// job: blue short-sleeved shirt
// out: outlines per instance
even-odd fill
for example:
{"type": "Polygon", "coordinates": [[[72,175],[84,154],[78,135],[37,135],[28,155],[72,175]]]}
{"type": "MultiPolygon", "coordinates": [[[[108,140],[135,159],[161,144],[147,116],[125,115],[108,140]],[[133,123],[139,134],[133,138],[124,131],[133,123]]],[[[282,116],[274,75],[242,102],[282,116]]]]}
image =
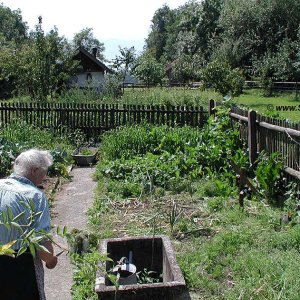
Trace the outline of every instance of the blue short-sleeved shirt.
{"type": "MultiPolygon", "coordinates": [[[[40,213],[35,219],[33,223],[31,224],[30,229],[43,230],[46,232],[50,232],[50,217],[48,201],[44,193],[40,190],[27,178],[13,174],[5,179],[0,179],[0,213],[3,211],[7,211],[7,208],[10,207],[14,216],[16,216],[25,210],[25,216],[17,221],[19,225],[23,226],[28,224],[28,218],[30,215],[30,210],[21,202],[30,203],[30,199],[34,204],[34,213],[40,213]]],[[[21,233],[17,228],[13,227],[9,229],[2,225],[0,225],[0,245],[8,243],[19,238],[21,233]]],[[[15,250],[20,248],[20,243],[16,243],[11,247],[15,250]]]]}

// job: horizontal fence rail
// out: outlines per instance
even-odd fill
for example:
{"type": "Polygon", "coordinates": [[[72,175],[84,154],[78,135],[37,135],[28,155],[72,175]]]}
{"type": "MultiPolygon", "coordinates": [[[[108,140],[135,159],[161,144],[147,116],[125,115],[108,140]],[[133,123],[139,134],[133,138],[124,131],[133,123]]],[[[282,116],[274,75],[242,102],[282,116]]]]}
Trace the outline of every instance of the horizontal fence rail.
{"type": "MultiPolygon", "coordinates": [[[[278,152],[282,154],[285,166],[284,171],[288,176],[286,177],[300,180],[300,123],[297,124],[286,121],[263,116],[251,110],[250,111],[242,109],[238,107],[233,107],[230,112],[230,116],[233,122],[238,125],[240,136],[247,144],[249,151],[249,162],[254,163],[260,152],[265,151],[270,154],[271,153],[278,152]]],[[[209,115],[213,115],[215,113],[218,103],[213,100],[210,100],[209,107],[209,115]]]]}
{"type": "MultiPolygon", "coordinates": [[[[298,92],[300,89],[300,82],[272,82],[270,88],[271,90],[276,91],[294,91],[298,92]]],[[[262,86],[261,82],[257,81],[245,81],[244,88],[250,88],[261,89],[262,87],[262,86]]]]}
{"type": "MultiPolygon", "coordinates": [[[[240,138],[246,141],[249,151],[249,159],[251,163],[254,163],[259,153],[265,151],[268,153],[278,152],[282,154],[285,166],[284,171],[289,175],[296,179],[300,180],[300,123],[296,124],[287,121],[274,119],[260,115],[253,111],[244,110],[235,106],[230,113],[233,122],[237,123],[240,131],[240,138]]],[[[211,101],[210,106],[210,114],[213,113],[213,109],[216,105],[215,101],[211,101]]]]}
{"type": "Polygon", "coordinates": [[[160,125],[164,124],[172,126],[179,126],[188,125],[194,127],[202,127],[207,117],[207,112],[205,112],[201,106],[197,107],[178,106],[140,105],[120,105],[98,104],[53,104],[47,103],[43,104],[35,103],[16,103],[10,104],[4,103],[0,103],[0,125],[7,124],[17,119],[44,128],[58,129],[62,127],[66,127],[70,129],[80,129],[89,136],[124,125],[137,124],[144,122],[160,125]]]}

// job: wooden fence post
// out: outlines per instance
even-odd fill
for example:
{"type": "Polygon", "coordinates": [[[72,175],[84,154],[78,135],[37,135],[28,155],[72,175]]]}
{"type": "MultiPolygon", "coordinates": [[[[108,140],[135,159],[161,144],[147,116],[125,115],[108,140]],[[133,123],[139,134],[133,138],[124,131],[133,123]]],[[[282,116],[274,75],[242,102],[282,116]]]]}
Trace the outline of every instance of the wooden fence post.
{"type": "Polygon", "coordinates": [[[209,106],[208,110],[209,116],[214,115],[215,113],[214,109],[216,105],[215,106],[215,101],[212,99],[210,99],[209,102],[209,106]]]}
{"type": "Polygon", "coordinates": [[[249,111],[248,112],[248,139],[249,155],[249,159],[251,164],[253,164],[255,161],[257,157],[257,147],[256,128],[256,112],[252,110],[251,110],[249,111]]]}

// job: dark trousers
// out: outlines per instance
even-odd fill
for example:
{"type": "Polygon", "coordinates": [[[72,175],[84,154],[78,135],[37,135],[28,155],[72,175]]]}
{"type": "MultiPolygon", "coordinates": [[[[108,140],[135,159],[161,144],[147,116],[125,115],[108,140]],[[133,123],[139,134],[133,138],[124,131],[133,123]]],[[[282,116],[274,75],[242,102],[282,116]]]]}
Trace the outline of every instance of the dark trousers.
{"type": "Polygon", "coordinates": [[[7,257],[9,256],[0,255],[0,300],[39,300],[39,296],[35,273],[33,258],[30,253],[25,253],[15,258],[7,257]]]}

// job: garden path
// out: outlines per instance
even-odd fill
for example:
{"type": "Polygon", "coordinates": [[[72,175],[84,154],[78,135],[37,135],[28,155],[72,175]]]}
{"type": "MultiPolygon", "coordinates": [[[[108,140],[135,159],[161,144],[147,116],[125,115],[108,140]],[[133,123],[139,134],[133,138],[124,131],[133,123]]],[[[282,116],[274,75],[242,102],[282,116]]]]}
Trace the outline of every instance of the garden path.
{"type": "MultiPolygon", "coordinates": [[[[72,180],[62,185],[56,193],[54,204],[52,211],[53,215],[52,219],[54,240],[60,245],[67,248],[67,244],[65,240],[58,236],[57,237],[56,230],[57,226],[62,227],[67,225],[68,231],[74,228],[84,230],[87,226],[87,216],[86,214],[89,207],[91,207],[94,197],[93,193],[97,183],[92,178],[92,176],[95,171],[95,167],[73,168],[70,174],[72,180]]],[[[71,300],[72,268],[70,261],[69,256],[64,253],[59,256],[58,264],[55,269],[49,270],[45,268],[45,291],[47,300],[71,300]]],[[[58,253],[62,250],[55,245],[55,253],[58,253]]]]}

